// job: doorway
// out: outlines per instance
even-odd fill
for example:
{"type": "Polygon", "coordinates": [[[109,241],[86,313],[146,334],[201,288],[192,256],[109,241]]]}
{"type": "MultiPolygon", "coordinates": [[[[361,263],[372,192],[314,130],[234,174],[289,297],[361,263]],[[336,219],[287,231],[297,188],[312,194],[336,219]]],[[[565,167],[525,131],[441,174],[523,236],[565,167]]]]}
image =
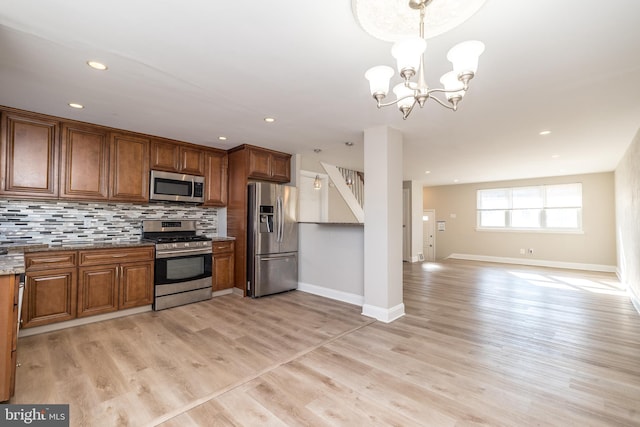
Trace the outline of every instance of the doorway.
{"type": "Polygon", "coordinates": [[[432,209],[428,210],[423,210],[423,250],[425,261],[435,261],[436,250],[435,233],[435,210],[432,209]]]}

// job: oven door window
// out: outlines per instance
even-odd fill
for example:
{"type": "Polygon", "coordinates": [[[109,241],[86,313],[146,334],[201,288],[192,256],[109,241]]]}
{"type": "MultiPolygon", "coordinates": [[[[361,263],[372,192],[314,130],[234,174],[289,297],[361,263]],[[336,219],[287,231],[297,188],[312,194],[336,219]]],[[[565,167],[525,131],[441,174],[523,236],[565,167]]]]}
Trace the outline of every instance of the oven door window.
{"type": "Polygon", "coordinates": [[[197,255],[167,258],[155,259],[155,284],[167,284],[183,282],[204,278],[212,276],[212,254],[206,254],[204,255],[197,255]]]}
{"type": "Polygon", "coordinates": [[[192,197],[192,190],[193,186],[191,181],[182,181],[155,177],[154,182],[154,193],[158,194],[176,196],[185,196],[192,197]]]}

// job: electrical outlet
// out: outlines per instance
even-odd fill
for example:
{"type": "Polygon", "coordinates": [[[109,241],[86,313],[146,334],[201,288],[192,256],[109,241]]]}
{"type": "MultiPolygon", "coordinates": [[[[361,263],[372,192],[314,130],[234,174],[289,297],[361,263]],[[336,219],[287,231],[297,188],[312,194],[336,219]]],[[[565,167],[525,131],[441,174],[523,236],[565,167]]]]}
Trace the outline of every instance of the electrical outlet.
{"type": "Polygon", "coordinates": [[[533,248],[529,248],[528,250],[528,254],[531,255],[533,254],[533,248]]]}
{"type": "Polygon", "coordinates": [[[525,255],[525,249],[523,248],[520,249],[520,254],[523,255],[525,255]]]}

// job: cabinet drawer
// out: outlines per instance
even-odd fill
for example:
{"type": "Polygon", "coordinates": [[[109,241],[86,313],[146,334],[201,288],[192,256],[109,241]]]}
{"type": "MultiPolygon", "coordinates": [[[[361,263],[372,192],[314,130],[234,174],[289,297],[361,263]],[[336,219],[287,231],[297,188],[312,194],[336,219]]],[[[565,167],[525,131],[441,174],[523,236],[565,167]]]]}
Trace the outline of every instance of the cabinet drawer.
{"type": "Polygon", "coordinates": [[[231,252],[233,249],[233,241],[214,241],[212,244],[212,250],[214,254],[227,252],[231,252]]]}
{"type": "Polygon", "coordinates": [[[41,270],[56,268],[67,268],[76,266],[77,256],[77,251],[47,251],[49,252],[25,253],[25,268],[27,272],[41,270]]]}
{"type": "Polygon", "coordinates": [[[134,248],[102,249],[100,250],[84,250],[79,252],[79,266],[97,265],[127,262],[147,261],[154,259],[154,249],[153,245],[148,247],[134,248]]]}

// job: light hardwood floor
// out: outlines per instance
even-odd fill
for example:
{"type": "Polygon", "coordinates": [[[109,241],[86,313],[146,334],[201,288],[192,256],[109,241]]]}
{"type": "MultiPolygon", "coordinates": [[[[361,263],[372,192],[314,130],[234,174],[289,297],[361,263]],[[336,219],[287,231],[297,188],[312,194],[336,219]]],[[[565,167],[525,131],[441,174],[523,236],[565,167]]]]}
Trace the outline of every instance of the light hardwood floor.
{"type": "Polygon", "coordinates": [[[20,362],[14,403],[70,403],[72,426],[159,425],[164,427],[205,426],[377,426],[640,426],[640,319],[614,275],[457,261],[403,265],[406,316],[388,325],[362,316],[358,307],[298,292],[252,300],[230,295],[165,311],[141,314],[18,340],[20,362]]]}

